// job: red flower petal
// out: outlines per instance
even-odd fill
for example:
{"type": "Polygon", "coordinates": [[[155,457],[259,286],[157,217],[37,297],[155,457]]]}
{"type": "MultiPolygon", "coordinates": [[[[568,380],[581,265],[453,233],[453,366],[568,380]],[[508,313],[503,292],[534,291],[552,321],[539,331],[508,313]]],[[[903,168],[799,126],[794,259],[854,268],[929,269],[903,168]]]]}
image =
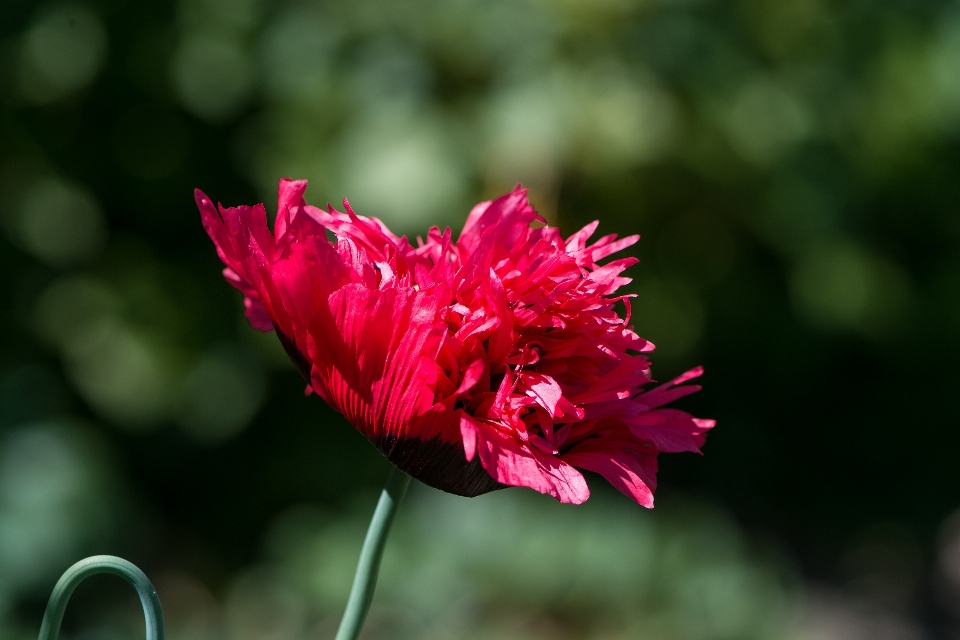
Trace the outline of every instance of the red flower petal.
{"type": "Polygon", "coordinates": [[[552,496],[564,503],[580,504],[589,498],[589,491],[584,477],[569,464],[536,448],[523,446],[513,438],[490,426],[464,415],[461,421],[461,432],[468,461],[478,453],[483,466],[492,477],[504,485],[527,487],[552,496]]]}
{"type": "Polygon", "coordinates": [[[275,233],[269,231],[263,206],[216,209],[204,194],[196,192],[202,221],[226,267],[224,277],[244,294],[248,318],[257,329],[275,329],[283,345],[319,395],[341,413],[399,467],[435,487],[463,495],[476,495],[508,485],[529,487],[568,502],[580,503],[590,495],[583,477],[573,466],[594,470],[639,503],[651,507],[658,451],[698,451],[712,422],[661,406],[700,388],[683,383],[701,374],[699,368],[647,392],[642,389],[652,381],[646,356],[654,347],[629,327],[629,296],[613,295],[630,280],[620,274],[637,260],[625,257],[600,266],[596,262],[633,244],[638,238],[609,235],[587,244],[598,223],[591,223],[564,241],[557,228],[531,226],[540,219],[521,188],[473,208],[456,243],[450,230],[431,229],[415,249],[378,220],[357,215],[344,200],[346,213],[310,207],[303,199],[306,182],[285,179],[280,182],[275,233]],[[628,315],[622,318],[613,306],[622,300],[628,315]],[[336,235],[335,246],[327,240],[328,231],[336,235]]]}
{"type": "Polygon", "coordinates": [[[591,451],[584,451],[569,455],[564,458],[569,464],[598,473],[620,491],[644,507],[653,508],[657,466],[656,454],[640,454],[627,450],[602,449],[591,451]]]}
{"type": "MultiPolygon", "coordinates": [[[[374,291],[357,284],[348,284],[330,295],[326,305],[321,304],[308,330],[310,338],[307,356],[314,365],[310,376],[325,389],[330,403],[370,439],[377,439],[388,433],[401,437],[407,436],[415,418],[429,409],[434,401],[425,383],[432,375],[445,327],[438,320],[437,301],[421,291],[391,289],[374,291]]],[[[415,434],[426,440],[439,434],[415,434]]]]}

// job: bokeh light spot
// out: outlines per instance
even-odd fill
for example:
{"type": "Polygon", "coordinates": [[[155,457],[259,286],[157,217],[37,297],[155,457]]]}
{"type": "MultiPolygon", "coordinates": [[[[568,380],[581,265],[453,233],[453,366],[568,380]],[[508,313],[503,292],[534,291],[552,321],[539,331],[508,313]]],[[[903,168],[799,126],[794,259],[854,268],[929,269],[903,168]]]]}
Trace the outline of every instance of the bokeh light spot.
{"type": "Polygon", "coordinates": [[[492,96],[485,115],[486,141],[487,148],[485,162],[488,181],[497,184],[512,184],[519,181],[528,186],[547,191],[554,187],[568,144],[564,131],[566,123],[562,109],[563,101],[552,84],[541,82],[537,84],[522,84],[502,90],[492,96]]]}
{"type": "Polygon", "coordinates": [[[175,373],[158,346],[114,318],[106,318],[96,324],[72,345],[67,357],[67,371],[80,393],[98,412],[124,428],[140,430],[154,425],[166,417],[173,394],[175,373]]]}
{"type": "Polygon", "coordinates": [[[281,100],[302,101],[310,102],[319,99],[332,84],[331,73],[331,61],[339,38],[333,33],[329,20],[325,20],[320,12],[302,7],[296,7],[285,11],[267,28],[262,38],[262,60],[265,86],[270,95],[281,100]]]}
{"type": "Polygon", "coordinates": [[[84,431],[78,434],[73,426],[56,422],[43,422],[23,425],[4,433],[0,441],[0,572],[5,586],[15,588],[32,587],[47,580],[73,561],[76,553],[93,541],[101,539],[109,526],[107,498],[98,476],[103,475],[97,468],[102,462],[94,440],[84,431]]]}
{"type": "Polygon", "coordinates": [[[186,376],[178,410],[178,421],[182,429],[191,437],[202,442],[219,442],[233,437],[247,426],[261,406],[266,390],[266,381],[261,367],[251,355],[235,347],[220,347],[202,355],[186,376]]]}
{"type": "Polygon", "coordinates": [[[55,282],[38,297],[34,314],[39,332],[61,350],[66,372],[80,394],[96,411],[121,427],[136,430],[153,426],[168,416],[180,374],[177,351],[141,330],[137,330],[119,316],[120,301],[107,285],[94,279],[74,277],[55,282]]]}
{"type": "Polygon", "coordinates": [[[238,113],[249,97],[253,81],[252,71],[244,51],[235,40],[223,36],[204,33],[192,33],[185,36],[175,52],[172,62],[172,72],[173,82],[181,102],[186,109],[198,117],[215,122],[224,121],[238,113]]]}
{"type": "Polygon", "coordinates": [[[449,137],[440,124],[429,119],[411,121],[402,116],[403,122],[396,122],[393,115],[368,122],[361,121],[356,128],[347,133],[341,144],[341,193],[350,198],[351,204],[359,213],[380,217],[398,233],[423,233],[434,224],[443,225],[456,211],[465,187],[465,176],[458,159],[449,148],[449,137]]]}
{"type": "Polygon", "coordinates": [[[910,283],[905,273],[895,264],[871,253],[853,242],[833,240],[820,245],[803,257],[794,269],[791,279],[791,290],[796,308],[801,315],[818,326],[829,329],[853,329],[869,335],[881,335],[896,327],[902,319],[910,296],[910,283]]]}
{"type": "Polygon", "coordinates": [[[726,119],[726,124],[730,142],[737,153],[747,161],[762,166],[773,163],[792,146],[811,134],[813,127],[812,118],[806,105],[795,95],[779,84],[769,79],[756,79],[742,87],[733,100],[726,119]]]}
{"type": "Polygon", "coordinates": [[[25,98],[32,102],[43,103],[55,101],[67,94],[86,85],[95,78],[105,61],[107,50],[107,33],[98,15],[82,4],[64,4],[42,12],[24,34],[20,76],[21,90],[25,98]]]}
{"type": "Polygon", "coordinates": [[[16,225],[18,238],[25,249],[42,261],[52,266],[63,267],[90,260],[99,254],[105,243],[107,232],[106,223],[98,203],[93,195],[78,185],[55,178],[48,177],[34,180],[26,186],[20,197],[20,203],[16,225]]]}
{"type": "Polygon", "coordinates": [[[679,117],[672,97],[649,77],[642,77],[642,82],[632,78],[624,71],[603,73],[588,86],[588,94],[575,103],[581,106],[577,111],[585,153],[583,159],[593,170],[608,170],[659,159],[670,147],[677,133],[679,117]]]}

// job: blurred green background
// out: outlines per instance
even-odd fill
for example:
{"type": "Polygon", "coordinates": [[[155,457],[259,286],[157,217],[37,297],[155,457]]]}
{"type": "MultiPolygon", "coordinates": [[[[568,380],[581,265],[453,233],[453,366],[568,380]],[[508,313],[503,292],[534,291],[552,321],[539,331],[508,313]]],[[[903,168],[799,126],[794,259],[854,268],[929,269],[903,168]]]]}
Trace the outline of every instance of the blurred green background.
{"type": "MultiPolygon", "coordinates": [[[[960,250],[960,3],[953,1],[829,0],[357,0],[93,0],[61,3],[2,0],[0,12],[0,637],[35,638],[46,597],[60,572],[85,554],[114,552],[139,564],[157,583],[172,640],[283,640],[333,637],[365,526],[388,467],[379,454],[316,397],[303,397],[303,384],[274,339],[248,328],[191,201],[194,186],[228,205],[264,201],[272,212],[279,176],[309,177],[308,200],[319,205],[349,197],[356,210],[416,236],[432,224],[460,226],[471,205],[523,182],[540,212],[567,234],[598,217],[602,232],[642,233],[633,275],[635,327],[655,343],[654,372],[662,380],[702,362],[705,388],[681,406],[718,422],[702,456],[663,456],[657,509],[646,512],[593,477],[593,498],[583,507],[562,506],[529,491],[511,490],[467,501],[415,485],[397,523],[365,638],[564,638],[909,640],[960,638],[960,425],[960,250]]],[[[131,590],[98,577],[77,590],[64,635],[83,640],[139,637],[143,624],[131,590]]]]}

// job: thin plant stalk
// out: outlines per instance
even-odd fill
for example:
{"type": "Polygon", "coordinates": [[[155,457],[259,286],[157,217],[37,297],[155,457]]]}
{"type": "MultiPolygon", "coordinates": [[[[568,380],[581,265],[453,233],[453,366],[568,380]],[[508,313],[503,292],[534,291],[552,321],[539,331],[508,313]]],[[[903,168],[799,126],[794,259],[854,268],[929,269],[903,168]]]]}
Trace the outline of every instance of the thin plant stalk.
{"type": "Polygon", "coordinates": [[[38,640],[57,640],[62,621],[69,599],[79,583],[89,576],[106,573],[121,577],[133,586],[139,595],[145,618],[146,630],[146,640],[163,640],[164,636],[162,612],[159,599],[153,585],[144,573],[130,562],[118,557],[106,555],[99,555],[86,558],[72,565],[61,577],[55,586],[50,598],[43,618],[38,640]]]}
{"type": "Polygon", "coordinates": [[[380,565],[387,537],[398,508],[409,486],[411,477],[393,466],[382,491],[367,532],[362,548],[354,580],[343,617],[334,640],[356,640],[364,622],[374,595],[380,565]]]}

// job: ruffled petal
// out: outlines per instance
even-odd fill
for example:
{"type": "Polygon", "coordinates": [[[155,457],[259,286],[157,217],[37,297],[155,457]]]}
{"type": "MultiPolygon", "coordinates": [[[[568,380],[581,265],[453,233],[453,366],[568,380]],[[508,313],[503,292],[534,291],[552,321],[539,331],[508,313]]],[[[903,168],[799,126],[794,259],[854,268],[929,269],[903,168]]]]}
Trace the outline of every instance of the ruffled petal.
{"type": "Polygon", "coordinates": [[[319,305],[309,328],[308,356],[313,365],[311,375],[325,390],[332,405],[374,442],[388,433],[400,438],[415,436],[427,439],[440,434],[410,433],[415,417],[429,410],[434,401],[425,383],[434,374],[435,364],[445,327],[439,320],[436,299],[422,292],[395,289],[371,290],[362,285],[350,283],[330,294],[326,303],[319,305]]]}
{"type": "Polygon", "coordinates": [[[257,330],[263,332],[269,332],[274,330],[274,324],[258,295],[246,295],[244,298],[245,316],[252,327],[257,330]]]}
{"type": "Polygon", "coordinates": [[[653,408],[667,404],[701,389],[699,385],[680,385],[703,374],[703,367],[695,367],[674,379],[639,395],[637,399],[648,407],[653,408]]]}
{"type": "Polygon", "coordinates": [[[490,475],[503,485],[527,487],[551,496],[564,503],[580,504],[589,498],[590,493],[584,478],[574,467],[554,456],[524,445],[512,437],[491,426],[464,415],[461,421],[461,433],[464,443],[464,448],[468,461],[478,454],[483,466],[490,475]]]}
{"type": "Polygon", "coordinates": [[[278,189],[278,202],[277,215],[274,227],[274,235],[278,243],[287,235],[287,231],[297,222],[301,212],[306,204],[303,195],[307,187],[307,181],[284,178],[280,181],[278,189]]]}
{"type": "MultiPolygon", "coordinates": [[[[206,195],[198,189],[195,192],[195,199],[201,214],[202,223],[209,236],[214,243],[218,255],[226,266],[223,272],[224,278],[244,295],[245,315],[253,328],[266,332],[275,329],[272,320],[262,300],[247,271],[244,259],[249,255],[250,245],[242,239],[240,228],[240,214],[234,209],[224,210],[228,215],[226,219],[206,195]]],[[[257,212],[253,208],[245,207],[243,213],[249,216],[255,216],[257,212]]]]}
{"type": "Polygon", "coordinates": [[[626,419],[632,433],[638,438],[652,441],[661,452],[700,452],[706,437],[706,432],[714,426],[715,421],[697,419],[685,412],[674,409],[655,409],[626,419]]]}
{"type": "Polygon", "coordinates": [[[644,507],[653,509],[657,466],[656,451],[650,452],[638,451],[634,448],[621,449],[609,448],[599,448],[592,450],[585,450],[565,455],[563,459],[574,466],[592,471],[601,475],[617,489],[644,507]]]}
{"type": "Polygon", "coordinates": [[[281,180],[274,234],[270,232],[263,206],[216,209],[204,193],[196,192],[202,221],[226,267],[224,277],[244,294],[247,318],[258,329],[275,329],[285,349],[319,395],[342,414],[400,468],[432,486],[461,495],[476,495],[508,485],[529,487],[565,502],[580,503],[590,495],[585,480],[574,466],[595,471],[642,505],[653,506],[657,452],[698,451],[713,423],[662,406],[700,388],[684,383],[703,372],[698,368],[654,389],[642,391],[652,380],[646,353],[654,349],[629,326],[629,296],[613,296],[629,279],[620,274],[637,260],[627,257],[601,265],[597,262],[635,243],[638,237],[607,235],[589,245],[596,221],[564,240],[558,229],[531,224],[539,220],[522,187],[473,208],[456,243],[449,229],[432,228],[415,248],[376,219],[358,216],[344,200],[346,213],[309,207],[303,199],[306,181],[281,180]],[[621,317],[614,304],[624,302],[627,317],[621,317]],[[336,235],[336,245],[327,240],[328,231],[336,235]]]}

